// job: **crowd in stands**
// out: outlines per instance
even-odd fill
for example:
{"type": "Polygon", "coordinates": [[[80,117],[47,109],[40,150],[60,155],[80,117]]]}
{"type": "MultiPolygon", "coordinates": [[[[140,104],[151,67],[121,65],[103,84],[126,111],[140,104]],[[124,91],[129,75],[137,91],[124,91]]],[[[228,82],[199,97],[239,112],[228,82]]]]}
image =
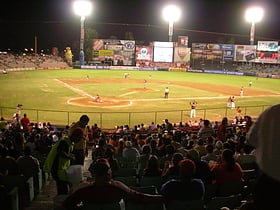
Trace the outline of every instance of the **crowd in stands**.
{"type": "MultiPolygon", "coordinates": [[[[0,53],[0,70],[6,73],[6,72],[11,70],[30,69],[65,69],[72,68],[67,64],[66,60],[59,56],[47,55],[20,55],[8,53],[0,53]]],[[[272,64],[254,63],[256,64],[248,63],[243,63],[238,63],[220,66],[219,65],[214,68],[216,70],[220,70],[218,69],[224,70],[242,72],[249,75],[255,75],[258,77],[279,78],[280,74],[279,68],[279,64],[272,64]]],[[[208,66],[202,66],[196,64],[192,69],[213,69],[212,63],[208,66]]]]}
{"type": "Polygon", "coordinates": [[[66,69],[70,68],[68,64],[64,61],[62,57],[49,55],[16,55],[8,53],[0,53],[0,70],[7,72],[12,70],[31,69],[66,69]]]}
{"type": "Polygon", "coordinates": [[[244,72],[252,75],[256,75],[260,77],[269,77],[267,78],[275,77],[279,78],[280,73],[279,68],[279,64],[273,64],[255,63],[256,64],[248,63],[241,63],[237,66],[236,70],[240,72],[244,72]]]}
{"type": "MultiPolygon", "coordinates": [[[[29,122],[28,126],[21,127],[21,121],[1,123],[0,142],[0,185],[5,186],[1,177],[21,174],[27,178],[38,175],[38,170],[44,170],[51,152],[55,149],[55,155],[50,163],[55,165],[56,158],[58,172],[54,172],[51,164],[48,172],[53,176],[57,184],[57,193],[67,195],[64,205],[68,209],[75,209],[74,207],[82,202],[86,203],[99,202],[118,202],[122,199],[128,202],[161,202],[167,204],[174,200],[188,201],[201,200],[206,207],[213,197],[220,196],[229,196],[222,189],[225,184],[232,183],[236,186],[240,186],[234,195],[241,195],[243,200],[250,202],[255,201],[250,189],[251,180],[255,181],[264,168],[259,167],[256,152],[260,143],[249,144],[248,137],[250,141],[259,138],[257,129],[261,130],[259,121],[254,122],[249,115],[243,124],[231,125],[226,117],[219,122],[212,123],[206,119],[200,121],[193,130],[192,126],[171,124],[166,118],[162,124],[155,126],[153,121],[149,127],[140,124],[131,129],[127,126],[117,126],[115,133],[106,133],[96,124],[88,126],[89,118],[84,114],[80,120],[60,131],[49,123],[40,124],[29,122]],[[67,181],[67,177],[61,178],[59,174],[60,167],[66,167],[79,164],[83,166],[83,161],[89,149],[92,153],[92,162],[88,170],[91,174],[86,181],[82,180],[81,185],[87,188],[78,187],[73,190],[67,181]],[[158,178],[159,182],[153,181],[152,185],[156,185],[157,194],[152,196],[131,188],[135,187],[141,187],[146,177],[158,178]],[[124,168],[135,169],[133,175],[137,180],[135,185],[129,184],[127,178],[122,181],[117,181],[124,168]],[[248,178],[246,173],[254,171],[254,175],[248,178]],[[216,186],[214,193],[211,197],[211,186],[216,186]]],[[[268,173],[264,180],[278,184],[276,170],[269,169],[274,176],[272,179],[268,173]]],[[[272,132],[279,137],[279,132],[268,129],[267,132],[272,132]]],[[[264,167],[272,167],[266,162],[262,161],[264,167]]],[[[241,200],[234,208],[238,208],[241,204],[241,200]]],[[[275,138],[267,134],[270,139],[275,138]]],[[[256,195],[260,197],[260,192],[256,195]]],[[[266,189],[267,187],[259,186],[266,189]]]]}

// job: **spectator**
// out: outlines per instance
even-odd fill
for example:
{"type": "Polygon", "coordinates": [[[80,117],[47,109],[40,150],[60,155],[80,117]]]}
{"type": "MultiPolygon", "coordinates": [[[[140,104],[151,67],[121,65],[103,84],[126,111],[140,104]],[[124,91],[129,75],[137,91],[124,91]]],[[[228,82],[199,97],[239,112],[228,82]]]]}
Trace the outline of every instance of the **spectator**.
{"type": "Polygon", "coordinates": [[[140,155],[139,151],[135,148],[133,146],[131,141],[127,140],[125,143],[125,147],[122,154],[124,158],[125,158],[137,161],[140,156],[140,155]]]}
{"type": "Polygon", "coordinates": [[[197,143],[194,147],[194,149],[198,151],[200,156],[200,157],[206,155],[207,153],[206,148],[204,142],[204,140],[203,139],[199,139],[197,142],[197,143]]]}
{"type": "Polygon", "coordinates": [[[0,172],[1,174],[12,175],[19,175],[20,173],[18,163],[17,163],[15,158],[9,155],[9,151],[8,148],[1,144],[0,145],[0,172]]]}
{"type": "Polygon", "coordinates": [[[244,132],[247,133],[248,133],[249,130],[253,123],[251,116],[246,115],[245,117],[244,115],[245,127],[244,132]]]}
{"type": "Polygon", "coordinates": [[[170,123],[168,119],[166,119],[164,120],[165,124],[165,127],[168,132],[172,131],[173,129],[174,131],[174,125],[173,127],[172,123],[170,123]]]}
{"type": "Polygon", "coordinates": [[[28,130],[30,122],[29,118],[28,118],[26,113],[25,112],[23,118],[20,119],[20,121],[22,128],[24,132],[28,132],[28,130]]]}
{"type": "Polygon", "coordinates": [[[152,139],[150,142],[151,150],[151,154],[154,155],[158,156],[159,157],[160,156],[160,152],[158,146],[158,141],[156,139],[152,139]]]}
{"type": "Polygon", "coordinates": [[[13,133],[11,140],[12,141],[7,142],[6,145],[9,151],[9,155],[15,158],[16,160],[19,156],[23,155],[24,144],[26,140],[23,134],[20,130],[14,130],[13,133]]]}
{"type": "MultiPolygon", "coordinates": [[[[139,153],[143,152],[142,151],[141,152],[142,148],[140,144],[139,144],[137,139],[135,135],[133,134],[131,134],[131,139],[132,147],[133,147],[138,150],[139,153]]],[[[138,136],[140,135],[138,134],[137,134],[138,136]]]]}
{"type": "Polygon", "coordinates": [[[200,157],[199,152],[194,149],[192,149],[188,151],[188,153],[187,158],[191,159],[195,164],[196,166],[196,170],[193,176],[195,177],[193,178],[201,179],[205,185],[208,184],[210,184],[212,182],[212,178],[210,169],[209,165],[206,161],[202,161],[200,157]]]}
{"type": "Polygon", "coordinates": [[[211,166],[211,171],[213,175],[213,182],[218,184],[222,184],[226,182],[234,182],[243,181],[243,171],[240,165],[235,161],[234,156],[234,152],[229,149],[224,149],[222,153],[221,159],[222,160],[211,166]]]}
{"type": "Polygon", "coordinates": [[[118,157],[122,157],[124,148],[125,148],[125,143],[123,139],[121,137],[119,140],[115,140],[118,141],[117,147],[116,148],[116,152],[115,150],[116,153],[117,158],[118,157]]]}
{"type": "Polygon", "coordinates": [[[110,165],[110,167],[112,171],[113,172],[117,171],[120,167],[119,161],[114,157],[114,150],[112,148],[108,147],[107,146],[105,153],[105,157],[108,161],[110,165]]]}
{"type": "Polygon", "coordinates": [[[39,141],[38,138],[40,136],[39,134],[35,135],[31,135],[33,134],[29,135],[26,137],[26,141],[24,145],[24,147],[28,147],[27,146],[30,148],[31,152],[32,155],[35,151],[37,147],[38,143],[37,141],[39,141]]]}
{"type": "Polygon", "coordinates": [[[180,178],[178,179],[173,179],[169,180],[162,185],[161,189],[161,193],[166,197],[168,203],[168,200],[179,200],[183,201],[190,200],[202,200],[204,197],[205,192],[205,188],[203,183],[202,180],[193,177],[196,172],[196,166],[194,162],[192,160],[188,159],[184,159],[179,162],[179,168],[180,178]]]}
{"type": "Polygon", "coordinates": [[[252,147],[250,145],[246,144],[245,144],[243,148],[241,149],[242,151],[236,158],[236,160],[244,170],[247,169],[257,169],[256,157],[255,154],[252,154],[252,147]],[[252,166],[252,168],[246,168],[246,166],[252,166]]]}
{"type": "Polygon", "coordinates": [[[186,158],[188,151],[187,150],[188,140],[184,138],[181,140],[181,147],[180,147],[176,150],[177,152],[182,154],[184,158],[185,156],[186,158]]]}
{"type": "Polygon", "coordinates": [[[149,158],[147,165],[144,169],[143,174],[143,176],[161,176],[162,174],[162,170],[159,166],[159,162],[157,156],[153,155],[149,158]]]}
{"type": "Polygon", "coordinates": [[[95,181],[89,184],[88,184],[69,195],[63,203],[63,206],[68,210],[76,209],[77,205],[81,203],[86,206],[87,204],[96,203],[119,203],[123,198],[126,203],[128,201],[137,203],[158,202],[163,203],[164,199],[162,195],[156,195],[144,194],[133,190],[120,181],[116,181],[111,178],[112,176],[109,163],[103,159],[99,159],[93,166],[91,171],[90,171],[95,178],[95,181]]]}
{"type": "Polygon", "coordinates": [[[28,179],[31,177],[33,177],[35,181],[38,176],[38,173],[40,169],[40,165],[39,160],[31,155],[31,151],[30,147],[26,146],[25,145],[24,151],[24,155],[19,157],[17,160],[18,168],[19,166],[20,173],[24,175],[26,179],[28,179]]]}
{"type": "Polygon", "coordinates": [[[219,125],[219,123],[220,122],[216,121],[212,124],[212,128],[215,130],[217,130],[219,125]]]}
{"type": "Polygon", "coordinates": [[[142,153],[139,158],[138,161],[138,174],[141,176],[143,173],[145,167],[146,169],[146,167],[151,156],[151,148],[149,144],[144,144],[146,145],[143,145],[142,149],[142,153]]]}
{"type": "Polygon", "coordinates": [[[107,144],[105,139],[104,138],[100,138],[100,141],[99,139],[98,144],[94,145],[92,151],[92,158],[93,162],[100,158],[105,158],[106,156],[107,144]]]}
{"type": "Polygon", "coordinates": [[[201,160],[207,161],[208,163],[212,163],[217,161],[217,157],[215,153],[213,152],[214,150],[214,146],[212,144],[208,144],[207,146],[206,144],[206,148],[207,154],[203,156],[201,156],[201,160]]]}
{"type": "Polygon", "coordinates": [[[84,161],[85,157],[87,154],[87,148],[88,134],[87,125],[90,119],[89,118],[87,115],[82,115],[79,120],[70,127],[69,132],[70,137],[75,128],[81,128],[83,131],[84,135],[83,135],[80,140],[82,141],[78,141],[74,144],[74,148],[72,153],[75,155],[75,159],[73,163],[71,164],[77,164],[84,165],[84,161]]]}
{"type": "Polygon", "coordinates": [[[225,142],[227,139],[227,131],[228,121],[227,117],[224,117],[222,120],[221,124],[218,127],[217,132],[217,136],[218,140],[223,141],[221,142],[225,142]]]}
{"type": "Polygon", "coordinates": [[[175,153],[175,149],[173,145],[169,144],[170,145],[166,145],[165,149],[166,155],[162,156],[162,158],[161,156],[159,160],[160,168],[163,169],[164,167],[164,165],[166,161],[172,161],[173,154],[175,153]]]}
{"type": "Polygon", "coordinates": [[[180,175],[179,171],[180,167],[179,166],[179,162],[184,159],[183,155],[180,153],[174,153],[172,159],[171,163],[170,161],[166,161],[165,164],[162,174],[162,176],[167,176],[165,177],[172,176],[178,176],[180,175]]]}
{"type": "Polygon", "coordinates": [[[151,122],[150,126],[149,124],[149,129],[150,131],[154,131],[158,128],[157,127],[154,122],[151,122]]]}
{"type": "Polygon", "coordinates": [[[211,125],[209,120],[203,120],[203,126],[199,129],[198,134],[198,138],[201,139],[205,142],[208,138],[209,137],[210,137],[214,134],[214,130],[211,125]]]}
{"type": "Polygon", "coordinates": [[[101,128],[98,127],[97,123],[96,123],[91,127],[92,133],[92,137],[95,144],[98,140],[98,138],[99,138],[102,131],[101,128]]]}
{"type": "Polygon", "coordinates": [[[214,150],[213,151],[216,156],[220,156],[222,154],[223,146],[223,142],[219,140],[217,141],[216,141],[214,150]]]}
{"type": "Polygon", "coordinates": [[[69,190],[69,185],[68,178],[66,173],[66,169],[70,166],[71,160],[72,160],[76,157],[70,152],[73,150],[73,144],[76,143],[81,140],[84,136],[84,134],[83,129],[79,128],[75,128],[71,133],[69,136],[65,136],[53,145],[48,155],[44,165],[44,171],[47,172],[51,172],[52,175],[56,182],[57,191],[58,195],[65,194],[63,195],[68,194],[69,190]]]}
{"type": "Polygon", "coordinates": [[[279,137],[280,135],[280,123],[279,125],[280,117],[280,104],[278,104],[270,107],[265,110],[259,117],[249,130],[247,139],[249,144],[255,147],[256,161],[258,164],[261,174],[256,183],[253,194],[253,199],[257,210],[272,209],[279,205],[279,194],[277,193],[280,188],[280,170],[277,166],[280,155],[279,151],[280,145],[279,137]]]}
{"type": "Polygon", "coordinates": [[[190,139],[189,138],[188,143],[186,147],[187,150],[189,150],[193,149],[195,145],[195,141],[192,139],[190,139]]]}

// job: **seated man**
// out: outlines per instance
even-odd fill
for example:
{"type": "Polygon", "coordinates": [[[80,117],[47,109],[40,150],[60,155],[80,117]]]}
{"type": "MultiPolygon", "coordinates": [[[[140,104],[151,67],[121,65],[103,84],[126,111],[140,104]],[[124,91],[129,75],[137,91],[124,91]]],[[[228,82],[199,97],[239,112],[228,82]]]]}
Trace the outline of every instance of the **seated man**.
{"type": "Polygon", "coordinates": [[[24,150],[24,154],[23,156],[19,156],[17,160],[18,166],[21,173],[22,174],[24,175],[26,179],[30,179],[28,178],[33,177],[35,181],[37,177],[38,179],[38,174],[40,170],[40,164],[38,159],[31,155],[31,149],[29,146],[25,146],[24,150]]]}
{"type": "Polygon", "coordinates": [[[95,178],[95,181],[84,186],[77,190],[67,197],[63,203],[63,207],[64,207],[68,210],[77,208],[77,206],[81,204],[86,206],[94,203],[100,203],[104,204],[113,203],[119,203],[123,198],[125,202],[128,201],[137,203],[148,202],[158,202],[162,203],[164,199],[162,195],[153,195],[141,193],[131,189],[127,186],[121,182],[111,179],[112,173],[108,161],[103,158],[99,158],[96,162],[92,167],[90,171],[95,178]]]}
{"type": "Polygon", "coordinates": [[[205,188],[204,184],[201,179],[197,179],[193,177],[195,173],[196,169],[195,163],[192,160],[188,159],[183,159],[178,163],[179,169],[179,179],[173,179],[169,180],[163,184],[161,188],[161,192],[167,199],[168,200],[179,200],[183,201],[192,200],[201,200],[204,198],[205,192],[205,188]]]}

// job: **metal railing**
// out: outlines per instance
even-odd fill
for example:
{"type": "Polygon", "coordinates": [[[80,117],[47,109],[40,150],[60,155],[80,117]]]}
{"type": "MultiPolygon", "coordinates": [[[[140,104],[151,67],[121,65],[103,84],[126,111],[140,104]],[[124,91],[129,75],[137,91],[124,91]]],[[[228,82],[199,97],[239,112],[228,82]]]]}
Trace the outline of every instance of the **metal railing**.
{"type": "MultiPolygon", "coordinates": [[[[22,110],[22,114],[26,113],[31,122],[35,123],[44,122],[49,122],[54,125],[64,126],[69,125],[78,120],[82,114],[87,114],[90,118],[89,126],[97,123],[100,128],[111,129],[118,125],[127,125],[130,127],[141,124],[148,125],[152,122],[156,124],[162,124],[164,119],[168,119],[170,122],[175,123],[183,122],[184,123],[201,119],[208,119],[212,122],[216,121],[220,122],[223,117],[227,117],[229,121],[234,119],[237,114],[236,110],[229,107],[224,108],[217,108],[197,109],[196,114],[196,118],[190,118],[190,109],[182,110],[153,111],[133,112],[84,112],[66,111],[52,110],[30,109],[26,109],[22,110]]],[[[269,105],[262,105],[260,106],[247,106],[241,107],[242,111],[242,116],[248,115],[253,118],[257,118],[269,105]]],[[[15,112],[15,108],[7,107],[0,107],[0,113],[2,117],[6,120],[12,120],[12,117],[15,112]]]]}

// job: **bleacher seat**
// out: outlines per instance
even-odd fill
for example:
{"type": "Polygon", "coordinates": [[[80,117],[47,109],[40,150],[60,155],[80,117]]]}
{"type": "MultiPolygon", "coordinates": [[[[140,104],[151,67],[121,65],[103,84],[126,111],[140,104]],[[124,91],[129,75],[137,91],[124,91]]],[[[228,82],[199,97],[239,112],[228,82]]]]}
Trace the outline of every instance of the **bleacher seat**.
{"type": "Polygon", "coordinates": [[[34,188],[33,177],[30,177],[27,181],[26,178],[22,175],[10,175],[6,176],[3,176],[2,179],[4,184],[10,192],[14,187],[17,187],[18,188],[19,196],[19,204],[20,208],[26,206],[28,206],[34,199],[35,194],[34,193],[34,188]]]}
{"type": "Polygon", "coordinates": [[[112,177],[120,177],[133,176],[137,176],[137,169],[135,168],[131,168],[127,167],[129,168],[119,168],[118,170],[114,171],[112,175],[114,176],[112,177]]]}
{"type": "Polygon", "coordinates": [[[113,179],[121,182],[125,184],[130,187],[135,187],[139,186],[139,181],[137,176],[126,176],[124,177],[118,176],[113,179]]]}
{"type": "Polygon", "coordinates": [[[240,194],[236,195],[224,196],[218,196],[211,198],[211,199],[206,205],[206,210],[219,210],[223,207],[228,207],[230,209],[234,209],[239,207],[242,203],[242,195],[240,194]]]}
{"type": "Polygon", "coordinates": [[[165,206],[166,206],[166,210],[205,210],[204,201],[202,200],[195,200],[187,201],[171,200],[173,201],[168,201],[165,206]]]}

